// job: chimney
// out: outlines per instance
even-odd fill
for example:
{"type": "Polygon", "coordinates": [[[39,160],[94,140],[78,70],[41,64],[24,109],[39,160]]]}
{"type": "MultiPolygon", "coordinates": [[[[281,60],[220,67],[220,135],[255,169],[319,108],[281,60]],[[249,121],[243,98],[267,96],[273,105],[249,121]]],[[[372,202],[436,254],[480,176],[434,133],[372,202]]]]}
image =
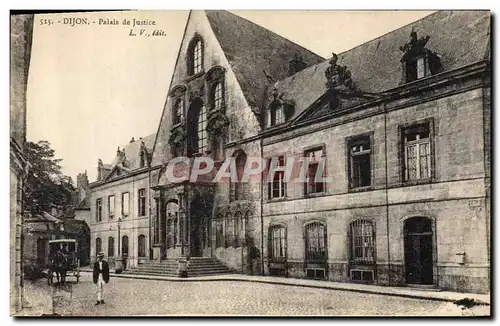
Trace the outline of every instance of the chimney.
{"type": "Polygon", "coordinates": [[[289,61],[289,76],[291,76],[306,68],[308,66],[307,65],[303,60],[303,58],[296,53],[295,53],[294,57],[289,61]]]}

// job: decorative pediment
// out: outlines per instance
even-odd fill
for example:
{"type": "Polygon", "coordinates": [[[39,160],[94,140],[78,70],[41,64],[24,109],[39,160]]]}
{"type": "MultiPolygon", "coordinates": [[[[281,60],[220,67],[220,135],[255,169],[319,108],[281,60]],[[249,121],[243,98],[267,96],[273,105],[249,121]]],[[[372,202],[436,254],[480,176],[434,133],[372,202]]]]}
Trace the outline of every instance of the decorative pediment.
{"type": "Polygon", "coordinates": [[[222,80],[224,78],[225,72],[225,68],[224,68],[220,66],[214,66],[216,67],[212,67],[207,73],[205,78],[207,83],[211,83],[222,80]]]}
{"type": "Polygon", "coordinates": [[[207,131],[216,135],[219,135],[224,134],[229,124],[229,120],[228,119],[225,115],[220,112],[216,112],[212,114],[211,114],[207,123],[207,131]]]}
{"type": "Polygon", "coordinates": [[[416,32],[412,31],[410,35],[410,41],[402,46],[400,46],[400,50],[404,53],[403,58],[402,56],[401,61],[405,61],[413,57],[425,54],[426,50],[425,47],[430,38],[428,35],[419,39],[416,32]]]}
{"type": "Polygon", "coordinates": [[[182,95],[187,91],[187,87],[183,85],[178,85],[171,89],[170,93],[169,91],[169,96],[174,97],[178,97],[182,95]]]}
{"type": "Polygon", "coordinates": [[[130,170],[123,166],[119,164],[118,164],[113,167],[113,168],[106,176],[103,180],[103,182],[106,182],[113,179],[127,175],[131,173],[131,170],[130,170]]]}
{"type": "Polygon", "coordinates": [[[342,91],[351,91],[355,89],[350,70],[348,70],[346,66],[341,66],[337,64],[338,56],[334,53],[332,53],[332,58],[329,63],[331,64],[325,71],[325,76],[327,80],[326,85],[327,88],[342,91]]]}

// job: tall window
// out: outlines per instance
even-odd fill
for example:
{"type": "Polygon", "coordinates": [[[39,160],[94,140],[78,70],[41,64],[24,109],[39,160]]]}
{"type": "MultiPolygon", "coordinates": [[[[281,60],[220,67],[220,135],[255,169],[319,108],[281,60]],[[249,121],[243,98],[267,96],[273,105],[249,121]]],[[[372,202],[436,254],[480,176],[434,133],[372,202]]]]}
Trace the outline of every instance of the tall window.
{"type": "Polygon", "coordinates": [[[223,106],[223,95],[222,84],[223,83],[219,82],[215,85],[213,93],[213,108],[214,110],[218,110],[222,108],[223,106]]]}
{"type": "Polygon", "coordinates": [[[101,251],[102,253],[102,242],[101,238],[97,237],[96,240],[96,255],[100,253],[101,251]]]}
{"type": "Polygon", "coordinates": [[[145,189],[139,189],[138,194],[138,212],[139,216],[145,216],[146,214],[146,193],[145,189]]]}
{"type": "Polygon", "coordinates": [[[285,122],[285,110],[283,104],[278,104],[280,105],[276,105],[271,108],[271,125],[277,125],[285,122]]]}
{"type": "Polygon", "coordinates": [[[366,187],[371,185],[371,145],[369,136],[362,136],[350,140],[348,144],[349,144],[349,174],[350,188],[366,187]]]}
{"type": "Polygon", "coordinates": [[[191,44],[189,52],[189,60],[188,71],[189,75],[194,75],[199,73],[202,71],[203,57],[202,58],[203,54],[202,44],[201,40],[197,39],[191,44]]]}
{"type": "Polygon", "coordinates": [[[404,172],[405,181],[417,180],[431,178],[431,155],[430,132],[429,123],[410,127],[403,130],[404,156],[404,172]]]}
{"type": "MultiPolygon", "coordinates": [[[[284,179],[285,171],[278,170],[274,172],[273,180],[268,185],[268,195],[269,199],[278,198],[284,197],[285,195],[286,184],[284,179]]],[[[280,155],[276,161],[276,168],[285,168],[285,157],[280,155]]],[[[271,164],[272,164],[273,160],[270,160],[271,164]]]]}
{"type": "Polygon", "coordinates": [[[355,263],[366,264],[371,264],[375,262],[374,255],[374,249],[375,231],[372,222],[365,220],[356,220],[350,224],[349,236],[350,240],[350,255],[351,261],[355,263]]]}
{"type": "Polygon", "coordinates": [[[114,217],[115,213],[115,197],[116,196],[112,195],[108,197],[108,207],[109,217],[110,219],[114,217]]]}
{"type": "Polygon", "coordinates": [[[174,103],[173,118],[173,124],[177,124],[181,122],[183,113],[183,106],[184,106],[182,98],[177,98],[174,103]]]}
{"type": "Polygon", "coordinates": [[[122,216],[125,217],[129,215],[129,208],[130,204],[129,193],[127,192],[123,193],[122,194],[122,216]]]}
{"type": "Polygon", "coordinates": [[[108,240],[108,257],[114,257],[114,239],[113,237],[109,237],[108,240]]]}
{"type": "Polygon", "coordinates": [[[306,194],[321,193],[325,191],[325,185],[322,179],[325,175],[324,152],[323,148],[317,148],[305,152],[305,156],[307,159],[308,164],[307,169],[307,181],[305,189],[306,194]],[[324,171],[319,171],[320,168],[324,171]]]}
{"type": "Polygon", "coordinates": [[[280,225],[274,225],[276,226],[271,226],[270,231],[270,258],[273,260],[284,260],[286,257],[286,230],[284,226],[280,225]]]}
{"type": "Polygon", "coordinates": [[[127,237],[126,235],[122,237],[121,252],[122,255],[128,255],[129,242],[128,235],[127,237]]]}
{"type": "Polygon", "coordinates": [[[144,235],[139,235],[138,240],[138,257],[146,257],[146,239],[144,235]]]}
{"type": "Polygon", "coordinates": [[[102,221],[102,198],[98,198],[96,201],[96,221],[98,222],[102,221]]]}
{"type": "Polygon", "coordinates": [[[318,222],[313,222],[306,225],[305,228],[306,260],[311,261],[322,261],[326,260],[327,256],[326,235],[326,227],[322,223],[318,222]]]}
{"type": "Polygon", "coordinates": [[[223,247],[225,243],[224,238],[224,225],[223,227],[224,220],[222,216],[223,215],[218,214],[216,220],[216,247],[223,247]]]}
{"type": "Polygon", "coordinates": [[[198,151],[199,153],[203,153],[205,152],[207,148],[207,144],[208,140],[206,128],[207,124],[207,116],[206,107],[202,106],[198,117],[197,128],[197,145],[198,151]]]}

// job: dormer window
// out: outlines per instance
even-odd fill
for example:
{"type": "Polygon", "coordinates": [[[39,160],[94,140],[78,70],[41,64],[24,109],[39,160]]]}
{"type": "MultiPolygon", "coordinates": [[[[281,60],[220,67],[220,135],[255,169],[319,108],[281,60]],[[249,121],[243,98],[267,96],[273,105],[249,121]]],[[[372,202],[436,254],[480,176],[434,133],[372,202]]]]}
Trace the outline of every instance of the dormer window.
{"type": "Polygon", "coordinates": [[[428,74],[426,73],[427,69],[426,68],[427,64],[425,56],[421,56],[423,57],[416,58],[415,60],[407,61],[406,64],[406,80],[407,82],[411,82],[425,77],[428,74]]]}
{"type": "Polygon", "coordinates": [[[425,47],[430,38],[429,36],[418,38],[416,32],[412,31],[410,37],[410,41],[399,48],[404,54],[401,59],[403,70],[403,74],[402,83],[412,82],[417,80],[440,72],[442,68],[439,55],[438,55],[425,47]]]}
{"type": "Polygon", "coordinates": [[[190,76],[195,75],[203,71],[203,48],[202,40],[197,36],[191,43],[188,52],[188,75],[190,76]]]}
{"type": "Polygon", "coordinates": [[[173,123],[174,125],[179,123],[181,122],[183,113],[184,105],[182,98],[177,98],[174,103],[173,112],[173,123]]]}
{"type": "Polygon", "coordinates": [[[281,124],[285,122],[285,109],[283,104],[281,104],[274,106],[271,110],[271,126],[277,125],[281,124]]]}

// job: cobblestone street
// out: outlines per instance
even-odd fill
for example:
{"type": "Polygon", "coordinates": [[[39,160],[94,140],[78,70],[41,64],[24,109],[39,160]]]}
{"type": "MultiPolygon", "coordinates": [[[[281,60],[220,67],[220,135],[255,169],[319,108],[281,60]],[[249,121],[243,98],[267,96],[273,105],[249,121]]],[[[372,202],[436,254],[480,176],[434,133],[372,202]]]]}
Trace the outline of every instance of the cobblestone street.
{"type": "MultiPolygon", "coordinates": [[[[462,315],[463,313],[451,303],[353,292],[290,286],[243,282],[175,282],[133,279],[111,278],[110,283],[106,286],[104,295],[105,305],[94,306],[96,295],[90,274],[84,273],[80,283],[73,285],[71,303],[68,307],[56,308],[56,312],[63,315],[84,316],[149,315],[252,315],[309,316],[351,316],[355,315],[374,316],[394,315],[399,316],[419,316],[462,315]]],[[[35,287],[48,287],[44,282],[37,282],[35,287]]]]}

